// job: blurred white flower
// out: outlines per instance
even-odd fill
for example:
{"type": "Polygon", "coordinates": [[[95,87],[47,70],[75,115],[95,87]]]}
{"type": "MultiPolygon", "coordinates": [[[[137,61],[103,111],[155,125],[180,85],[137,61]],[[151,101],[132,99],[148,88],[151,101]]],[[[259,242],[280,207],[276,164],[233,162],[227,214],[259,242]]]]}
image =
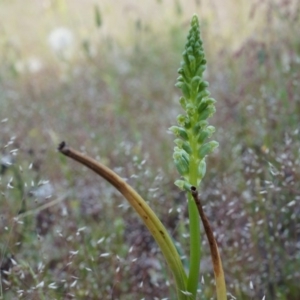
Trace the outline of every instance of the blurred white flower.
{"type": "Polygon", "coordinates": [[[53,186],[50,182],[46,181],[39,183],[39,186],[35,189],[31,191],[31,195],[32,195],[39,200],[43,200],[47,199],[51,197],[54,191],[54,187],[53,186]]]}
{"type": "Polygon", "coordinates": [[[63,59],[68,59],[72,56],[74,43],[74,36],[72,32],[72,31],[67,28],[63,27],[60,27],[55,29],[49,34],[48,41],[51,48],[54,53],[59,57],[63,59]]]}
{"type": "Polygon", "coordinates": [[[13,163],[13,159],[11,155],[5,155],[1,157],[0,160],[0,164],[3,166],[8,167],[12,165],[13,163]]]}
{"type": "Polygon", "coordinates": [[[36,73],[40,71],[43,67],[42,61],[39,58],[35,57],[30,57],[27,61],[27,68],[30,73],[36,73]]]}
{"type": "Polygon", "coordinates": [[[25,73],[27,72],[32,73],[36,73],[42,70],[43,66],[43,64],[41,60],[37,57],[29,57],[28,59],[24,60],[20,60],[15,62],[14,66],[16,71],[21,74],[21,73],[25,73]]]}

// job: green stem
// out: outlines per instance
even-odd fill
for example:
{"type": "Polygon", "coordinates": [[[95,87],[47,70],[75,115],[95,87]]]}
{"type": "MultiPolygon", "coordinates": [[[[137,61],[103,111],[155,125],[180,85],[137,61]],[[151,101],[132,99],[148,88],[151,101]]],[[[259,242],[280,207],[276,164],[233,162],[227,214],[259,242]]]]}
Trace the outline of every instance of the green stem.
{"type": "Polygon", "coordinates": [[[193,299],[196,299],[196,296],[198,285],[200,266],[201,251],[200,228],[200,222],[197,207],[193,198],[191,194],[188,194],[188,202],[189,220],[190,222],[189,226],[190,230],[190,263],[188,279],[187,284],[187,290],[193,295],[193,299]]]}
{"type": "MultiPolygon", "coordinates": [[[[201,245],[200,224],[200,220],[197,207],[193,198],[189,192],[188,197],[188,205],[189,217],[190,225],[189,223],[190,233],[190,265],[187,285],[187,289],[193,296],[195,300],[198,286],[200,266],[201,254],[201,245]]],[[[189,177],[189,181],[193,186],[197,186],[198,171],[198,167],[199,163],[195,155],[197,152],[197,142],[194,134],[192,130],[188,133],[192,154],[190,158],[190,164],[189,168],[190,170],[189,177]]],[[[192,128],[196,125],[197,121],[195,115],[191,120],[192,125],[191,128],[192,128]]],[[[191,102],[195,102],[195,99],[191,99],[191,102]]]]}

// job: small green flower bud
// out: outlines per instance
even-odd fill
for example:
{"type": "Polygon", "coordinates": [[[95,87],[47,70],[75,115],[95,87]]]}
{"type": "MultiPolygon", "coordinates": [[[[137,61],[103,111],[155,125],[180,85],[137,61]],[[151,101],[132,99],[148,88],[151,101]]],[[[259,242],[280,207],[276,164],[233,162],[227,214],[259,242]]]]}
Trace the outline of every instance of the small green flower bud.
{"type": "Polygon", "coordinates": [[[189,154],[193,153],[192,152],[191,148],[188,142],[184,141],[182,147],[183,151],[184,150],[189,154]]]}
{"type": "Polygon", "coordinates": [[[185,120],[184,128],[187,130],[191,128],[191,122],[189,118],[190,117],[186,117],[186,122],[185,120]]]}
{"type": "Polygon", "coordinates": [[[181,106],[185,111],[186,108],[186,104],[187,106],[186,99],[183,97],[182,96],[179,100],[179,102],[181,106]]]}
{"type": "Polygon", "coordinates": [[[206,172],[206,164],[205,159],[202,159],[199,164],[198,169],[198,176],[200,180],[202,180],[206,172]]]}
{"type": "Polygon", "coordinates": [[[203,50],[200,46],[197,50],[197,54],[198,56],[201,60],[202,62],[203,58],[205,58],[205,55],[203,50]]]}
{"type": "Polygon", "coordinates": [[[201,46],[201,45],[200,41],[196,41],[194,45],[195,49],[199,49],[201,46]]]}
{"type": "Polygon", "coordinates": [[[184,63],[188,66],[190,66],[189,56],[187,52],[188,51],[184,51],[182,55],[183,57],[184,63]]]}
{"type": "Polygon", "coordinates": [[[201,131],[201,126],[198,122],[193,128],[193,134],[196,135],[201,131]]]}
{"type": "Polygon", "coordinates": [[[177,72],[178,74],[183,75],[184,75],[184,71],[182,67],[178,69],[177,72]]]}
{"type": "Polygon", "coordinates": [[[214,105],[209,105],[206,109],[199,113],[199,117],[197,118],[200,120],[205,120],[210,117],[214,114],[216,110],[214,105]]]}
{"type": "Polygon", "coordinates": [[[179,126],[184,127],[186,120],[186,116],[181,114],[177,116],[177,122],[179,126]]]}
{"type": "Polygon", "coordinates": [[[213,151],[214,149],[218,147],[219,143],[215,141],[211,141],[201,146],[199,150],[198,155],[199,159],[202,160],[207,155],[213,151]]]}
{"type": "Polygon", "coordinates": [[[208,122],[205,120],[201,120],[203,121],[200,121],[194,126],[193,131],[194,134],[197,135],[208,126],[208,122]]]}
{"type": "Polygon", "coordinates": [[[182,66],[185,76],[185,77],[190,78],[191,77],[191,73],[189,67],[189,65],[185,63],[184,62],[182,66]]]}
{"type": "Polygon", "coordinates": [[[184,82],[184,78],[181,74],[179,77],[178,75],[177,82],[184,82]]]}
{"type": "Polygon", "coordinates": [[[190,159],[189,155],[186,151],[182,149],[181,151],[180,149],[180,153],[182,157],[186,162],[188,165],[189,167],[189,163],[190,159]]]}
{"type": "Polygon", "coordinates": [[[188,117],[183,115],[178,115],[177,118],[178,125],[185,128],[185,129],[189,129],[191,127],[191,123],[188,117]]]}
{"type": "Polygon", "coordinates": [[[192,55],[188,55],[189,63],[191,71],[192,72],[194,73],[195,72],[196,64],[196,60],[194,56],[192,55]]]}
{"type": "Polygon", "coordinates": [[[209,97],[210,96],[210,92],[209,91],[205,89],[205,90],[198,92],[196,99],[196,102],[199,103],[203,100],[203,98],[209,97]]]}
{"type": "Polygon", "coordinates": [[[215,131],[215,127],[211,126],[209,126],[204,129],[205,130],[200,131],[199,135],[197,139],[197,141],[199,144],[203,144],[204,141],[208,138],[212,136],[212,135],[215,131]]]}
{"type": "Polygon", "coordinates": [[[202,77],[203,73],[204,72],[206,68],[204,64],[203,65],[203,61],[202,60],[201,64],[196,71],[196,75],[202,77]]]}
{"type": "MultiPolygon", "coordinates": [[[[189,48],[188,46],[186,50],[189,55],[191,55],[193,53],[193,49],[190,45],[189,48]]],[[[191,42],[190,40],[189,43],[191,42]]]]}
{"type": "Polygon", "coordinates": [[[179,137],[185,140],[188,140],[188,136],[187,133],[184,128],[177,126],[173,126],[168,129],[172,132],[173,132],[173,134],[177,137],[179,137]]]}
{"type": "Polygon", "coordinates": [[[201,78],[200,76],[197,76],[193,77],[193,78],[191,82],[191,89],[194,91],[198,91],[198,89],[202,79],[201,78]]]}
{"type": "Polygon", "coordinates": [[[213,98],[208,98],[204,99],[205,102],[209,104],[215,104],[216,102],[217,101],[213,98]]]}
{"type": "Polygon", "coordinates": [[[187,175],[189,172],[189,163],[186,158],[187,158],[186,155],[185,156],[182,150],[180,151],[178,151],[174,152],[173,157],[175,165],[180,175],[183,176],[187,175]]]}
{"type": "Polygon", "coordinates": [[[183,139],[175,139],[175,141],[174,141],[177,146],[181,149],[182,149],[189,154],[191,154],[192,151],[190,146],[188,142],[186,141],[181,140],[183,139]]]}
{"type": "Polygon", "coordinates": [[[189,84],[187,84],[184,82],[180,81],[176,83],[175,86],[181,89],[183,94],[185,98],[189,99],[190,97],[190,89],[188,85],[189,84]]]}
{"type": "Polygon", "coordinates": [[[204,120],[208,119],[211,113],[210,110],[207,109],[203,111],[199,114],[198,119],[200,120],[204,120]]]}
{"type": "Polygon", "coordinates": [[[190,184],[186,181],[182,180],[177,180],[173,183],[183,191],[190,191],[192,185],[190,184]]]}
{"type": "Polygon", "coordinates": [[[200,126],[200,130],[202,130],[208,126],[208,121],[206,120],[202,120],[198,122],[199,126],[200,126]]]}
{"type": "Polygon", "coordinates": [[[174,142],[181,150],[184,142],[182,139],[181,139],[175,139],[174,142]]]}
{"type": "Polygon", "coordinates": [[[202,81],[200,85],[199,86],[198,91],[200,92],[206,89],[209,85],[210,84],[206,81],[202,81]]]}
{"type": "Polygon", "coordinates": [[[179,82],[176,82],[175,86],[181,89],[182,87],[185,83],[181,81],[177,81],[179,82]]]}
{"type": "Polygon", "coordinates": [[[199,103],[198,110],[199,113],[206,109],[208,106],[209,105],[214,105],[216,102],[216,100],[212,98],[206,98],[202,99],[199,103]]]}
{"type": "Polygon", "coordinates": [[[177,153],[178,156],[179,154],[181,158],[185,160],[188,165],[189,165],[189,155],[185,150],[181,149],[178,147],[174,147],[174,153],[177,153]]]}
{"type": "Polygon", "coordinates": [[[186,111],[189,117],[193,116],[195,114],[196,110],[195,105],[191,103],[189,103],[186,107],[186,111]]]}

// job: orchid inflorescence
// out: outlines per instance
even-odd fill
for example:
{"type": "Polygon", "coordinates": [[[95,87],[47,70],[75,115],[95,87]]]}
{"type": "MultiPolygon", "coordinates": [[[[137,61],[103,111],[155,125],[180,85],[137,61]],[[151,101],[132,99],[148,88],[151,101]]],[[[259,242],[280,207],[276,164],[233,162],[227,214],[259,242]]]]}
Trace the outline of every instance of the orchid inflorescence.
{"type": "Polygon", "coordinates": [[[176,135],[174,153],[173,158],[178,171],[183,179],[174,183],[182,189],[189,190],[191,185],[199,186],[200,183],[206,172],[206,164],[205,160],[206,156],[214,150],[219,144],[215,141],[206,142],[207,139],[211,137],[215,130],[213,126],[208,125],[207,119],[215,113],[215,99],[211,98],[208,89],[208,82],[203,80],[203,74],[206,68],[206,61],[200,35],[199,22],[197,16],[193,16],[191,24],[191,27],[183,55],[183,59],[181,66],[178,70],[179,76],[177,80],[176,86],[182,90],[183,96],[179,100],[182,107],[186,113],[185,115],[180,114],[177,118],[178,126],[173,126],[169,129],[176,135]]]}

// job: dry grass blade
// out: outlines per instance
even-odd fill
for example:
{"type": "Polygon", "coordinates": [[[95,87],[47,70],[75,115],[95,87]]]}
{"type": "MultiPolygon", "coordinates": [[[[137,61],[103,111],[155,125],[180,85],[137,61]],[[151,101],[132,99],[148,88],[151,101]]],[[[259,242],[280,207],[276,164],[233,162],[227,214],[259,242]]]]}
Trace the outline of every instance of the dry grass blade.
{"type": "Polygon", "coordinates": [[[161,250],[166,260],[168,265],[174,276],[176,282],[177,294],[179,300],[184,300],[189,298],[184,294],[186,291],[186,275],[178,253],[166,229],[156,215],[142,197],[128,184],[118,175],[110,169],[93,159],[71,148],[67,147],[65,142],[63,142],[59,145],[58,149],[61,153],[79,162],[92,170],[105,179],[115,187],[124,196],[139,215],[153,236],[161,250]]]}
{"type": "Polygon", "coordinates": [[[226,289],[225,278],[223,270],[221,258],[218,249],[217,243],[214,237],[213,232],[210,225],[208,220],[204,212],[196,187],[192,186],[191,189],[191,193],[194,199],[198,209],[199,214],[201,218],[205,231],[207,237],[209,242],[210,249],[216,283],[217,297],[218,300],[227,300],[226,289]]]}

